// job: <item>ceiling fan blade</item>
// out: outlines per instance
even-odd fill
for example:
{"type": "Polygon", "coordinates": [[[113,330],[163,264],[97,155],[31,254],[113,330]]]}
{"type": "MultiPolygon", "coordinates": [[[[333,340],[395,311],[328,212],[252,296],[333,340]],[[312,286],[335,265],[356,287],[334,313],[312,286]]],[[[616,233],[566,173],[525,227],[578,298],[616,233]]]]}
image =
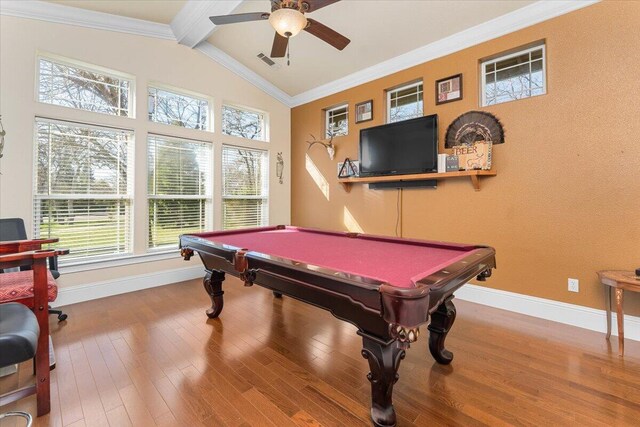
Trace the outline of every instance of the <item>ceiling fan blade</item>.
{"type": "Polygon", "coordinates": [[[339,50],[343,50],[350,42],[350,40],[344,36],[328,27],[312,19],[307,18],[308,22],[308,26],[304,30],[319,38],[339,50]]]}
{"type": "Polygon", "coordinates": [[[329,5],[337,2],[341,0],[303,0],[302,3],[304,9],[304,3],[308,3],[308,7],[305,11],[305,13],[310,12],[312,12],[329,5]]]}
{"type": "Polygon", "coordinates": [[[279,33],[275,32],[275,35],[272,48],[271,55],[269,55],[273,58],[280,58],[285,56],[288,43],[288,38],[281,36],[279,33]]]}
{"type": "Polygon", "coordinates": [[[261,20],[265,20],[269,18],[270,13],[260,12],[255,12],[249,13],[215,16],[211,16],[209,19],[216,25],[221,25],[253,21],[261,20]]]}

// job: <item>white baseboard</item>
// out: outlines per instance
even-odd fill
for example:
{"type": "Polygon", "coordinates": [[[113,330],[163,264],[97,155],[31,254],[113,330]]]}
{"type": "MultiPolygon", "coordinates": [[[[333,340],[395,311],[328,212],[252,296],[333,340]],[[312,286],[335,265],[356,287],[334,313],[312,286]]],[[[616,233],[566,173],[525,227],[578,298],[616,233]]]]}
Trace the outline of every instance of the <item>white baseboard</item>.
{"type": "Polygon", "coordinates": [[[204,277],[205,272],[202,266],[190,267],[139,275],[75,286],[59,288],[58,296],[55,302],[55,306],[62,306],[130,292],[179,282],[204,277]]]}
{"type": "MultiPolygon", "coordinates": [[[[571,304],[500,290],[493,289],[471,284],[467,284],[458,290],[454,295],[459,299],[505,310],[591,330],[606,333],[606,311],[602,310],[571,304]]],[[[640,317],[624,315],[624,328],[625,338],[640,341],[640,317]]],[[[614,309],[612,316],[612,335],[617,335],[617,317],[614,309]]]]}
{"type": "MultiPolygon", "coordinates": [[[[493,289],[471,284],[467,284],[458,290],[455,295],[459,299],[509,311],[604,333],[606,332],[606,311],[500,290],[493,289]]],[[[117,279],[70,287],[60,288],[55,306],[62,306],[140,290],[203,277],[204,273],[203,267],[198,266],[133,276],[117,279]]],[[[625,338],[640,341],[640,317],[625,315],[625,338]]],[[[618,335],[615,310],[612,315],[612,335],[618,335]]]]}

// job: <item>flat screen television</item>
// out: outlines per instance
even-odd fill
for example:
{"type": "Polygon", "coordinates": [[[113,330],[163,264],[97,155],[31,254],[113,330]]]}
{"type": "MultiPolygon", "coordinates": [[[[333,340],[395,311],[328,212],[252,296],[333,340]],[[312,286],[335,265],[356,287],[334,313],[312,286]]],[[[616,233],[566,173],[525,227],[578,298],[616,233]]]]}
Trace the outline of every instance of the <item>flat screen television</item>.
{"type": "Polygon", "coordinates": [[[398,175],[437,172],[438,137],[437,114],[383,125],[360,130],[359,148],[360,152],[360,176],[398,175]]]}

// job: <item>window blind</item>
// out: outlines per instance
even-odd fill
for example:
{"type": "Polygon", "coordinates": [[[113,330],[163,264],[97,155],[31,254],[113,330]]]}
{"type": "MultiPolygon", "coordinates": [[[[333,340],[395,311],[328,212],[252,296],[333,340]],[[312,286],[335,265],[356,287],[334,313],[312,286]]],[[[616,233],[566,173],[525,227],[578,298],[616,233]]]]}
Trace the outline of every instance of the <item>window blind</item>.
{"type": "Polygon", "coordinates": [[[263,226],[268,224],[268,155],[267,151],[249,149],[231,146],[223,146],[222,153],[223,181],[223,229],[234,229],[248,227],[263,226]]]}
{"type": "Polygon", "coordinates": [[[333,108],[326,111],[326,123],[325,138],[330,138],[332,133],[335,136],[343,136],[348,134],[348,105],[343,105],[338,107],[333,108]]]}
{"type": "Polygon", "coordinates": [[[148,247],[155,248],[171,245],[173,247],[177,245],[179,235],[184,233],[201,232],[211,228],[212,208],[212,149],[210,143],[156,136],[148,137],[148,180],[149,226],[148,247]]]}
{"type": "Polygon", "coordinates": [[[388,109],[388,122],[390,123],[423,116],[423,84],[419,83],[392,90],[387,93],[388,109]]]}
{"type": "Polygon", "coordinates": [[[58,246],[70,249],[70,254],[62,258],[60,262],[132,253],[132,234],[133,132],[37,118],[36,122],[37,148],[35,163],[36,175],[34,197],[34,237],[39,238],[56,237],[60,239],[58,246]]]}
{"type": "Polygon", "coordinates": [[[485,106],[546,94],[545,67],[545,46],[541,45],[487,61],[482,62],[482,105],[485,106]]]}

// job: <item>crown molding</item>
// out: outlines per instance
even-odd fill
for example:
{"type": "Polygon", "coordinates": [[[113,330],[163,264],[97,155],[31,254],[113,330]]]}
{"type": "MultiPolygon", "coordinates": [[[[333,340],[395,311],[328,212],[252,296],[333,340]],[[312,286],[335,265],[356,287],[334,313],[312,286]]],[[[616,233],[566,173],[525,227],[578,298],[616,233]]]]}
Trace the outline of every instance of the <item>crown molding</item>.
{"type": "Polygon", "coordinates": [[[368,82],[464,49],[562,15],[592,5],[601,0],[578,0],[547,1],[541,0],[534,3],[434,42],[325,84],[299,94],[292,97],[291,105],[295,107],[368,82]]]}
{"type": "Polygon", "coordinates": [[[594,4],[601,0],[568,0],[548,1],[542,0],[450,36],[294,96],[289,95],[264,78],[221,50],[206,42],[200,42],[213,31],[208,23],[208,16],[229,13],[240,4],[242,0],[189,1],[176,16],[170,25],[162,24],[40,1],[1,0],[0,5],[0,14],[45,21],[177,41],[199,51],[289,107],[295,107],[371,81],[533,25],[594,4]]]}
{"type": "Polygon", "coordinates": [[[205,55],[234,73],[235,74],[245,79],[274,98],[281,102],[287,106],[292,108],[292,97],[235,59],[218,48],[207,42],[202,42],[194,48],[205,55]]]}
{"type": "Polygon", "coordinates": [[[211,0],[207,1],[195,0],[189,0],[173,19],[170,25],[176,40],[181,44],[192,48],[206,39],[217,27],[209,20],[209,16],[226,15],[234,11],[244,0],[211,0]]]}
{"type": "MultiPolygon", "coordinates": [[[[39,1],[0,0],[0,15],[4,15],[31,19],[103,30],[112,31],[176,41],[172,26],[131,18],[39,1]]],[[[200,42],[195,49],[254,85],[290,108],[292,98],[283,91],[227,54],[207,42],[200,42]]],[[[212,25],[208,19],[209,13],[214,15],[228,13],[240,4],[241,0],[226,1],[218,0],[213,2],[190,1],[191,5],[188,9],[180,11],[172,23],[176,22],[176,31],[185,41],[189,40],[194,41],[203,34],[201,29],[190,34],[184,29],[191,25],[200,29],[195,23],[197,19],[197,13],[205,13],[207,25],[212,25]],[[179,14],[183,15],[178,19],[179,14]]]]}
{"type": "Polygon", "coordinates": [[[50,22],[125,33],[170,40],[176,40],[169,25],[99,12],[52,3],[37,1],[9,0],[1,0],[0,5],[0,14],[17,17],[35,19],[50,22]]]}

